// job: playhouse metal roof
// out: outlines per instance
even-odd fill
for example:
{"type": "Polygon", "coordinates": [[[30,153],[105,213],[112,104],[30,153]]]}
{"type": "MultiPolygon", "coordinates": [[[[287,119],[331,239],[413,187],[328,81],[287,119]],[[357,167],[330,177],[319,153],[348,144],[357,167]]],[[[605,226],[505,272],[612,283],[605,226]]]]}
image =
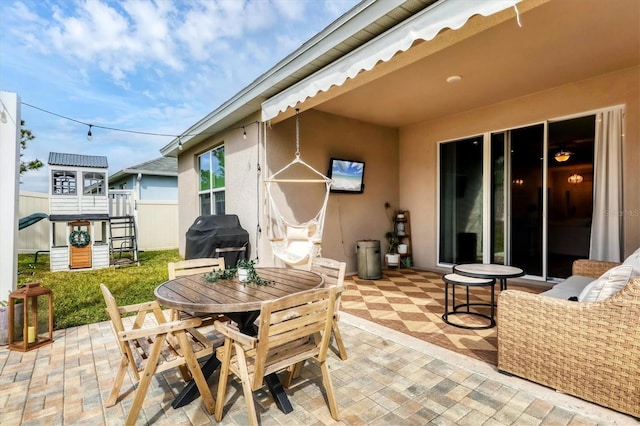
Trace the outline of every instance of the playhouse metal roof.
{"type": "Polygon", "coordinates": [[[50,165],[98,168],[108,168],[108,164],[107,157],[103,156],[98,156],[74,154],[50,152],[48,163],[50,165]]]}

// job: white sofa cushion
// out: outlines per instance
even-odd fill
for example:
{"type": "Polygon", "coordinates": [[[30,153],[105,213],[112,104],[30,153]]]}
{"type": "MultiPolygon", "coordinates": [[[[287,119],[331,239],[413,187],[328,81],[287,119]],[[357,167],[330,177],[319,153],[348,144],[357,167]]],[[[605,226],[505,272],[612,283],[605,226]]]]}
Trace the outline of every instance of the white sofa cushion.
{"type": "Polygon", "coordinates": [[[593,281],[592,277],[581,276],[577,275],[572,275],[562,282],[557,284],[549,290],[545,291],[541,295],[554,298],[567,300],[571,297],[577,297],[585,287],[593,281]]]}
{"type": "Polygon", "coordinates": [[[619,291],[630,281],[633,271],[633,267],[629,265],[622,265],[610,269],[599,278],[595,280],[585,287],[578,297],[578,302],[595,302],[607,299],[615,294],[619,291]]]}

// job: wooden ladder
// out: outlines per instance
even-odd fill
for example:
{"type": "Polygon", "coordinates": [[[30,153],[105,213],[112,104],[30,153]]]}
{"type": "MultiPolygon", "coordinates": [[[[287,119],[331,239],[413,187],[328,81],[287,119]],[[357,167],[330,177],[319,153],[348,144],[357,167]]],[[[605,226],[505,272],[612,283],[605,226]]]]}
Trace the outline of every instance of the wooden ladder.
{"type": "Polygon", "coordinates": [[[117,266],[123,264],[135,263],[139,266],[137,235],[136,212],[134,195],[133,191],[127,190],[109,190],[109,237],[110,264],[117,266]],[[128,253],[129,256],[122,258],[123,253],[128,253]]]}

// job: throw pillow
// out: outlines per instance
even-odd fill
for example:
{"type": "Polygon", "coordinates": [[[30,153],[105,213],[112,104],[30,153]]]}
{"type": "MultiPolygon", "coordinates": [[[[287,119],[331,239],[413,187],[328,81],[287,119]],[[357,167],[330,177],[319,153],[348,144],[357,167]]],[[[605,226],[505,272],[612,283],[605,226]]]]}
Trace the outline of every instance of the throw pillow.
{"type": "Polygon", "coordinates": [[[638,248],[635,252],[628,257],[623,263],[623,265],[627,266],[631,266],[633,269],[632,273],[631,278],[634,278],[640,276],[640,248],[638,248]]]}
{"type": "Polygon", "coordinates": [[[619,291],[630,281],[633,268],[631,266],[624,265],[613,268],[606,272],[599,278],[587,285],[580,294],[578,298],[578,302],[595,302],[607,299],[615,294],[619,291]]]}

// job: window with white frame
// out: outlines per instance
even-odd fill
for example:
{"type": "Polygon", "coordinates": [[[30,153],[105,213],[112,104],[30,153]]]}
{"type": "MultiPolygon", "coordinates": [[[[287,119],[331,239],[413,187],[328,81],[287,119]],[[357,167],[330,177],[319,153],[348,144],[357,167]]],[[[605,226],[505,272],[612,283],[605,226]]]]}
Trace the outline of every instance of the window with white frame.
{"type": "Polygon", "coordinates": [[[52,170],[52,194],[57,195],[75,195],[77,183],[76,178],[76,171],[60,170],[52,170]]]}
{"type": "Polygon", "coordinates": [[[224,146],[222,145],[210,151],[203,153],[198,157],[199,177],[199,195],[200,215],[221,214],[225,214],[225,173],[224,146]]]}
{"type": "Polygon", "coordinates": [[[83,172],[83,195],[106,195],[105,188],[105,174],[97,172],[83,172]]]}

